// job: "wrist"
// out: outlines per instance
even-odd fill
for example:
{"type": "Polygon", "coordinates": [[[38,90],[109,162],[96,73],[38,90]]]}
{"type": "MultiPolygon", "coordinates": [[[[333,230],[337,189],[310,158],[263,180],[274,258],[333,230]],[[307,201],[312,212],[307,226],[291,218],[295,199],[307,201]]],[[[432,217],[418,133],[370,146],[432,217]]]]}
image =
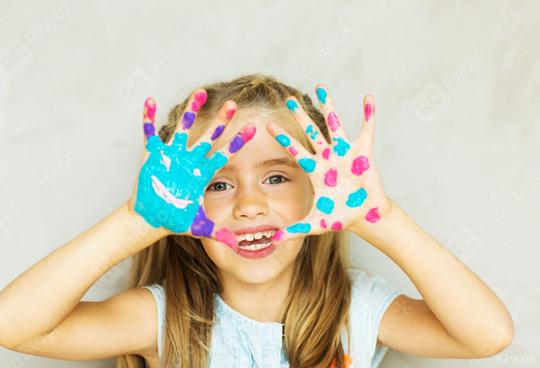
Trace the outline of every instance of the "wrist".
{"type": "Polygon", "coordinates": [[[353,225],[351,229],[356,235],[373,244],[376,242],[378,243],[385,238],[385,236],[392,227],[398,215],[399,207],[392,199],[388,198],[388,202],[389,204],[383,212],[380,212],[380,219],[374,223],[370,223],[362,219],[363,223],[358,222],[353,225]]]}
{"type": "Polygon", "coordinates": [[[140,241],[152,243],[170,234],[168,230],[163,227],[156,228],[151,225],[138,213],[134,209],[129,202],[125,202],[120,208],[120,213],[123,218],[123,222],[133,236],[134,234],[140,241]]]}

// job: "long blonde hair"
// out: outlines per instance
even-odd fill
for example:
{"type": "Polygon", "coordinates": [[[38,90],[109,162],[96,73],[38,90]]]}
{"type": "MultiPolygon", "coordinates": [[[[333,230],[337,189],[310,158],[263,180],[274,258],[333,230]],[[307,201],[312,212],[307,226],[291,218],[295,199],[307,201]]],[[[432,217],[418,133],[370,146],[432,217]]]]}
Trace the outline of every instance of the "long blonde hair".
{"type": "MultiPolygon", "coordinates": [[[[340,337],[343,327],[347,330],[347,351],[350,351],[350,328],[348,319],[351,296],[351,280],[348,273],[349,261],[347,234],[343,232],[330,232],[325,234],[307,236],[294,263],[294,271],[285,308],[280,320],[284,325],[284,347],[291,368],[317,367],[346,367],[344,352],[340,337]]],[[[166,309],[161,367],[207,367],[212,329],[215,322],[213,293],[220,293],[222,289],[217,267],[206,253],[199,239],[181,235],[170,235],[143,250],[133,257],[130,287],[135,288],[156,283],[163,284],[166,295],[166,309]]],[[[295,96],[314,122],[318,125],[327,142],[330,140],[324,116],[313,104],[310,97],[268,75],[253,74],[242,76],[226,82],[211,83],[202,86],[208,93],[207,101],[199,111],[195,125],[202,125],[214,118],[225,101],[232,99],[237,103],[238,109],[259,108],[279,111],[284,110],[287,96],[295,96]]],[[[168,116],[168,123],[160,128],[159,135],[167,143],[171,137],[188,101],[188,98],[171,109],[168,116]]],[[[137,355],[124,355],[117,358],[117,368],[145,368],[144,359],[137,355]]],[[[313,153],[310,143],[301,129],[293,129],[295,138],[313,153]]],[[[291,124],[298,125],[291,116],[291,124]]]]}

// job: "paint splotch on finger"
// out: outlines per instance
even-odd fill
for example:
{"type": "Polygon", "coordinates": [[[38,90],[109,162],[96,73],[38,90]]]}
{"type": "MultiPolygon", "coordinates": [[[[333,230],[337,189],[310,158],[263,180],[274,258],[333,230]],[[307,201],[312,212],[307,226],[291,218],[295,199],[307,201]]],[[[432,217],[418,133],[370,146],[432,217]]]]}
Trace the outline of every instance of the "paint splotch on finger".
{"type": "Polygon", "coordinates": [[[230,143],[229,147],[229,151],[230,153],[234,153],[238,151],[246,142],[252,139],[256,132],[256,128],[253,124],[248,126],[244,127],[241,132],[236,135],[230,143]]]}
{"type": "Polygon", "coordinates": [[[364,172],[369,169],[370,165],[369,164],[369,159],[365,156],[360,155],[354,159],[351,168],[351,172],[356,175],[360,175],[364,172]]]}
{"type": "Polygon", "coordinates": [[[286,104],[288,109],[293,112],[296,112],[299,106],[298,105],[296,101],[292,100],[287,100],[287,102],[286,104]]]}
{"type": "Polygon", "coordinates": [[[280,134],[275,137],[275,138],[283,147],[287,147],[289,146],[291,141],[290,140],[287,136],[283,134],[280,134]]]}
{"type": "Polygon", "coordinates": [[[214,222],[207,217],[201,205],[199,208],[191,225],[191,231],[193,235],[198,236],[209,237],[212,233],[214,226],[214,222]]]}
{"type": "Polygon", "coordinates": [[[364,115],[366,123],[368,121],[369,121],[373,112],[373,109],[371,104],[370,103],[366,103],[364,107],[364,115]]]}
{"type": "Polygon", "coordinates": [[[367,193],[365,189],[361,188],[356,191],[352,193],[350,193],[346,202],[346,205],[350,207],[357,207],[361,206],[367,197],[367,193]]]}
{"type": "Polygon", "coordinates": [[[235,234],[231,231],[225,228],[222,228],[217,231],[215,236],[217,240],[222,242],[228,245],[229,247],[234,249],[237,245],[237,240],[235,234]]]}
{"type": "Polygon", "coordinates": [[[292,146],[288,148],[289,151],[292,156],[296,156],[298,153],[298,152],[295,147],[292,146]]]}
{"type": "Polygon", "coordinates": [[[310,158],[300,158],[302,159],[298,160],[299,165],[308,173],[310,173],[314,171],[316,166],[316,161],[310,158]]]}
{"type": "Polygon", "coordinates": [[[317,88],[316,92],[318,99],[323,105],[326,104],[327,97],[327,93],[326,90],[320,87],[318,88],[317,88]]]}
{"type": "Polygon", "coordinates": [[[208,95],[206,91],[202,91],[195,94],[191,107],[191,109],[193,112],[197,113],[205,102],[206,102],[208,95]]]}
{"type": "Polygon", "coordinates": [[[317,137],[319,133],[314,127],[311,123],[310,125],[308,125],[306,129],[306,133],[310,136],[310,139],[315,140],[317,137]]]}
{"type": "Polygon", "coordinates": [[[188,111],[184,113],[182,121],[182,126],[184,130],[192,129],[191,128],[196,118],[196,114],[195,113],[191,111],[188,111]]]}
{"type": "Polygon", "coordinates": [[[224,124],[220,124],[214,131],[211,136],[211,140],[213,141],[220,137],[223,132],[225,128],[225,126],[224,124]]]}
{"type": "Polygon", "coordinates": [[[150,137],[155,135],[155,129],[154,125],[156,106],[154,99],[149,97],[145,100],[144,107],[143,128],[145,136],[147,139],[150,137]]]}
{"type": "Polygon", "coordinates": [[[327,117],[327,121],[330,128],[334,133],[340,126],[340,121],[335,112],[330,112],[327,117]]]}
{"type": "Polygon", "coordinates": [[[287,231],[291,233],[308,233],[311,229],[311,224],[307,223],[298,223],[287,227],[287,231]]]}
{"type": "Polygon", "coordinates": [[[325,220],[326,219],[321,219],[320,222],[320,226],[323,228],[327,228],[327,224],[325,220]]]}
{"type": "Polygon", "coordinates": [[[235,114],[236,113],[236,109],[235,108],[231,108],[226,111],[226,118],[227,120],[231,120],[235,114]]]}

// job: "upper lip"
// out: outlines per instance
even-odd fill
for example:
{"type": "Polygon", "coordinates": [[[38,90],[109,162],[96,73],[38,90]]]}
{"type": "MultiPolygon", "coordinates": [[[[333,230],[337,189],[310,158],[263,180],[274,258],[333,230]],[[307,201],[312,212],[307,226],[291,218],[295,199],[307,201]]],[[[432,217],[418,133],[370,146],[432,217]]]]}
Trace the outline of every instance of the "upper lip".
{"type": "Polygon", "coordinates": [[[264,224],[266,225],[260,225],[253,227],[246,227],[235,231],[235,234],[239,235],[240,234],[253,233],[271,230],[275,230],[279,229],[279,227],[274,225],[264,224]]]}

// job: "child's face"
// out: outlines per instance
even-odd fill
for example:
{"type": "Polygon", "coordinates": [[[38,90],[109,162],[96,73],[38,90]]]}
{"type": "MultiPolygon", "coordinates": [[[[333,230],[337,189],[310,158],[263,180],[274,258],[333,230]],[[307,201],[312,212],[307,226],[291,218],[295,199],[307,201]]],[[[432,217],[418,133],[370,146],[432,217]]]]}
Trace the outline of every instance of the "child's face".
{"type": "MultiPolygon", "coordinates": [[[[225,226],[235,231],[248,227],[263,225],[271,225],[282,228],[302,219],[310,210],[313,198],[312,186],[308,176],[296,163],[286,150],[268,133],[266,126],[270,120],[281,125],[294,137],[290,124],[282,118],[266,115],[257,110],[239,110],[223,134],[216,142],[211,153],[228,144],[239,129],[248,122],[254,123],[257,129],[256,134],[210,181],[205,193],[204,206],[208,217],[216,222],[217,226],[225,226]],[[259,165],[272,159],[281,159],[292,164],[275,163],[265,166],[259,165]]],[[[255,284],[271,281],[284,275],[284,271],[292,271],[293,263],[302,246],[304,237],[277,244],[275,251],[265,257],[253,259],[243,257],[223,244],[208,238],[200,239],[208,255],[218,267],[225,282],[232,280],[255,284]]]]}

